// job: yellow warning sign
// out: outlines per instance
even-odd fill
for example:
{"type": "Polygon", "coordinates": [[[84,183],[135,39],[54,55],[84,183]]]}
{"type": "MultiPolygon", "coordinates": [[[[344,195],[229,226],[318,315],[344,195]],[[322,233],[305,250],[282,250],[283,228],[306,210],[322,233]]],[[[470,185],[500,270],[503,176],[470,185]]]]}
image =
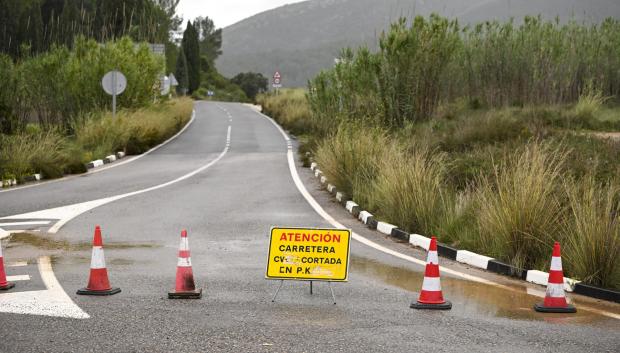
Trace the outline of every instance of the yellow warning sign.
{"type": "Polygon", "coordinates": [[[286,279],[332,281],[347,281],[348,275],[348,266],[351,230],[335,229],[289,228],[272,228],[270,238],[269,254],[266,277],[272,279],[286,279]]]}

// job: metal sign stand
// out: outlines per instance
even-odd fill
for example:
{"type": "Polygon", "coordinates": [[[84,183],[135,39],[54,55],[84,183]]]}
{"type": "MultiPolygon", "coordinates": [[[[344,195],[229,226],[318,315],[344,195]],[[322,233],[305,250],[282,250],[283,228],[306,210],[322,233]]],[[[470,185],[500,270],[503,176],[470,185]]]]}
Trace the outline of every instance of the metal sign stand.
{"type": "MultiPolygon", "coordinates": [[[[280,283],[272,299],[272,302],[276,302],[275,301],[279,292],[283,285],[284,281],[285,280],[280,280],[280,283]]],[[[336,300],[332,285],[331,286],[331,281],[327,281],[331,294],[333,300],[333,304],[336,305],[336,300]]],[[[309,281],[310,285],[310,294],[313,295],[313,282],[315,281],[309,281]]]]}

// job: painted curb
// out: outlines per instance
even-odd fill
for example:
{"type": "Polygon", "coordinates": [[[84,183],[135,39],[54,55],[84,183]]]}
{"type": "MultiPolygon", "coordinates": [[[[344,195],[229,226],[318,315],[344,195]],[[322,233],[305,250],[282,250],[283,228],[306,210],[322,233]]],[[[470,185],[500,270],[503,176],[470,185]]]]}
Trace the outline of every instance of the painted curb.
{"type": "MultiPolygon", "coordinates": [[[[525,281],[543,286],[547,286],[548,278],[548,272],[521,269],[501,262],[491,257],[482,255],[466,250],[459,250],[444,243],[437,243],[439,255],[480,269],[499,274],[518,278],[525,281]]],[[[430,238],[417,234],[410,234],[394,225],[376,220],[372,214],[360,208],[358,204],[348,199],[344,193],[336,191],[336,187],[328,182],[327,189],[331,194],[335,194],[336,199],[352,214],[369,228],[403,241],[427,251],[430,246],[430,238]]],[[[567,292],[571,292],[594,298],[620,303],[620,292],[584,284],[577,280],[564,277],[564,288],[567,292]]],[[[312,162],[310,168],[315,171],[315,177],[319,178],[321,183],[325,185],[328,181],[319,169],[317,163],[312,162]]]]}
{"type": "Polygon", "coordinates": [[[332,194],[335,194],[336,190],[335,186],[331,184],[328,184],[327,187],[327,191],[332,194]]]}
{"type": "Polygon", "coordinates": [[[465,250],[457,250],[456,261],[486,270],[488,266],[489,261],[494,259],[493,258],[482,255],[465,250]]]}
{"type": "Polygon", "coordinates": [[[393,228],[391,232],[390,236],[395,238],[403,242],[409,243],[410,235],[409,233],[405,231],[398,228],[393,228]]]}
{"type": "Polygon", "coordinates": [[[341,203],[346,203],[348,200],[345,194],[341,192],[337,192],[336,195],[336,199],[341,203]]]}
{"type": "Polygon", "coordinates": [[[352,201],[347,201],[345,207],[349,213],[353,214],[356,218],[359,214],[359,205],[352,201]]]}
{"type": "Polygon", "coordinates": [[[366,211],[360,211],[358,217],[359,220],[364,224],[368,224],[369,220],[373,219],[373,215],[366,211]]]}
{"type": "Polygon", "coordinates": [[[391,235],[394,228],[398,228],[396,226],[385,222],[378,221],[376,230],[386,235],[391,235]]]}
{"type": "Polygon", "coordinates": [[[581,283],[576,283],[575,287],[573,292],[582,295],[598,299],[620,303],[620,292],[606,289],[600,288],[585,284],[581,283]]]}
{"type": "Polygon", "coordinates": [[[430,243],[431,239],[418,234],[410,234],[409,241],[409,243],[413,245],[414,246],[421,248],[427,251],[430,247],[430,243]]]}
{"type": "MultiPolygon", "coordinates": [[[[544,286],[547,286],[549,273],[536,270],[528,270],[526,276],[526,281],[532,283],[544,286]]],[[[569,292],[573,292],[576,284],[580,282],[564,276],[564,290],[569,292]]]]}

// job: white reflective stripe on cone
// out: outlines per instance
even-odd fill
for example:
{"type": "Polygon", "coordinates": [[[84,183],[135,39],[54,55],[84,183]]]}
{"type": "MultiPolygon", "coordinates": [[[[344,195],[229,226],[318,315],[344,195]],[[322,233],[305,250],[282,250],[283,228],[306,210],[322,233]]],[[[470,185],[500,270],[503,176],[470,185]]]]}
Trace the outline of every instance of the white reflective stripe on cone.
{"type": "Polygon", "coordinates": [[[104,254],[103,248],[99,246],[94,246],[92,250],[91,263],[91,269],[99,269],[106,268],[104,254]]]}
{"type": "Polygon", "coordinates": [[[551,297],[565,297],[564,289],[563,284],[560,284],[550,283],[547,285],[546,296],[551,297]]]}
{"type": "Polygon", "coordinates": [[[438,277],[424,277],[422,288],[422,290],[427,291],[441,291],[440,278],[438,277]]]}
{"type": "Polygon", "coordinates": [[[438,256],[437,251],[429,251],[428,254],[427,259],[427,263],[438,264],[438,256]]]}
{"type": "Polygon", "coordinates": [[[191,267],[191,259],[189,258],[178,258],[177,268],[178,267],[191,267]]]}
{"type": "Polygon", "coordinates": [[[561,271],[562,269],[562,264],[561,257],[552,257],[550,268],[550,270],[561,271]]]}
{"type": "Polygon", "coordinates": [[[189,250],[188,239],[186,237],[182,237],[180,241],[179,250],[181,251],[185,251],[189,250]]]}

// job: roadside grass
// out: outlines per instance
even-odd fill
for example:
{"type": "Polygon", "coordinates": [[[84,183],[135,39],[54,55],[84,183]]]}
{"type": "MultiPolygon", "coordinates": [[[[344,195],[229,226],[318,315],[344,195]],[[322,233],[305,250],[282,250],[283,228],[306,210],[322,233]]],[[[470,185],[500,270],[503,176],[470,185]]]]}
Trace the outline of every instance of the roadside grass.
{"type": "Polygon", "coordinates": [[[564,257],[568,272],[574,274],[588,283],[610,288],[620,288],[620,237],[620,186],[617,181],[609,181],[605,183],[598,183],[593,176],[589,175],[578,181],[574,179],[567,179],[564,185],[570,211],[570,216],[563,226],[562,233],[565,240],[564,257]]]}
{"type": "Polygon", "coordinates": [[[22,182],[25,176],[40,172],[44,178],[56,178],[66,174],[86,172],[85,164],[91,160],[103,158],[120,150],[124,150],[129,154],[139,154],[172,136],[184,126],[191,117],[193,102],[190,98],[182,98],[136,110],[121,110],[113,120],[110,113],[80,119],[73,124],[74,135],[66,137],[54,130],[43,131],[35,127],[27,128],[24,132],[12,135],[0,135],[0,176],[4,179],[15,178],[22,182]]]}
{"type": "Polygon", "coordinates": [[[578,118],[576,105],[508,107],[488,109],[457,104],[443,108],[429,121],[406,125],[400,129],[385,129],[361,120],[334,118],[337,127],[327,136],[321,135],[311,114],[298,115],[289,112],[304,110],[303,89],[290,97],[264,96],[261,101],[266,113],[276,117],[285,128],[293,128],[302,133],[300,151],[311,153],[330,182],[353,198],[364,209],[411,232],[437,236],[443,242],[491,256],[520,267],[547,270],[553,242],[557,240],[563,243],[567,275],[596,285],[619,289],[620,268],[619,211],[620,141],[598,138],[591,131],[620,131],[619,107],[605,104],[578,118]]]}

